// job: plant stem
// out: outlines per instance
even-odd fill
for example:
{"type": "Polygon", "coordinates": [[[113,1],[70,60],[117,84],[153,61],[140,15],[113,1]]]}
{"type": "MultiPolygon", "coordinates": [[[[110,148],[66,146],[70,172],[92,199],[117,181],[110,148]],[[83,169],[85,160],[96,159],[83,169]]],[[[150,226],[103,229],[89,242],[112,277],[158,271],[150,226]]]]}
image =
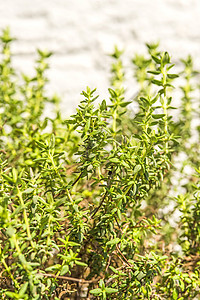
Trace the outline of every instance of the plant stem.
{"type": "Polygon", "coordinates": [[[22,204],[23,210],[24,219],[26,227],[27,235],[31,244],[32,248],[35,249],[34,243],[33,243],[31,235],[29,223],[27,215],[25,206],[23,198],[22,193],[18,186],[17,185],[17,190],[18,196],[20,200],[20,201],[21,206],[22,204]]]}

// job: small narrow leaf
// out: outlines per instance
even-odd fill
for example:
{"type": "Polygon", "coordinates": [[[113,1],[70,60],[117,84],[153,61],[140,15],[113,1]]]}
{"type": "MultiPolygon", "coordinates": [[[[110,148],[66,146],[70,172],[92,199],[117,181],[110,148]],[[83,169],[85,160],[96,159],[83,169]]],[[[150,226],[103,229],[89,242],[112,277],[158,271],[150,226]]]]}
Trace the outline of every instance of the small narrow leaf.
{"type": "Polygon", "coordinates": [[[97,288],[90,291],[90,293],[94,295],[98,295],[102,293],[102,290],[99,288],[97,288]]]}
{"type": "Polygon", "coordinates": [[[160,73],[160,71],[147,71],[147,73],[154,74],[155,75],[159,75],[160,73]]]}
{"type": "Polygon", "coordinates": [[[156,85],[160,86],[164,85],[162,83],[162,81],[154,79],[151,81],[151,82],[156,85]]]}
{"type": "Polygon", "coordinates": [[[166,115],[164,114],[155,114],[151,116],[155,119],[159,119],[164,117],[166,115]]]}
{"type": "Polygon", "coordinates": [[[118,292],[118,289],[112,288],[107,287],[109,288],[107,288],[106,286],[105,291],[107,294],[110,294],[118,292]]]}
{"type": "Polygon", "coordinates": [[[67,274],[69,270],[69,266],[68,265],[64,265],[61,270],[60,274],[61,276],[66,274],[66,272],[67,274]]]}
{"type": "Polygon", "coordinates": [[[157,63],[160,64],[161,63],[161,59],[157,57],[152,55],[152,59],[157,63]]]}
{"type": "Polygon", "coordinates": [[[77,265],[85,267],[87,267],[87,264],[83,262],[77,260],[75,261],[76,265],[77,265]]]}
{"type": "Polygon", "coordinates": [[[24,189],[23,193],[29,194],[33,192],[34,190],[34,188],[29,188],[25,190],[24,189]]]}
{"type": "Polygon", "coordinates": [[[5,178],[7,182],[8,181],[10,183],[14,183],[13,179],[7,175],[6,174],[2,174],[2,175],[4,178],[4,180],[5,178]]]}
{"type": "Polygon", "coordinates": [[[100,110],[103,111],[107,109],[106,102],[107,101],[103,100],[100,106],[100,110]]]}
{"type": "Polygon", "coordinates": [[[22,286],[19,291],[19,295],[20,297],[24,296],[24,295],[26,291],[28,286],[28,282],[25,282],[22,286]]]}
{"type": "Polygon", "coordinates": [[[133,175],[134,174],[138,173],[141,169],[142,168],[141,165],[136,165],[133,171],[133,175]]]}
{"type": "Polygon", "coordinates": [[[175,74],[167,74],[167,77],[171,79],[173,79],[179,77],[179,75],[175,74]]]}
{"type": "Polygon", "coordinates": [[[114,245],[119,243],[120,241],[120,239],[118,238],[116,238],[106,243],[106,245],[114,245]]]}
{"type": "Polygon", "coordinates": [[[120,103],[120,107],[125,107],[131,103],[132,103],[132,101],[128,101],[126,102],[122,102],[120,103]]]}

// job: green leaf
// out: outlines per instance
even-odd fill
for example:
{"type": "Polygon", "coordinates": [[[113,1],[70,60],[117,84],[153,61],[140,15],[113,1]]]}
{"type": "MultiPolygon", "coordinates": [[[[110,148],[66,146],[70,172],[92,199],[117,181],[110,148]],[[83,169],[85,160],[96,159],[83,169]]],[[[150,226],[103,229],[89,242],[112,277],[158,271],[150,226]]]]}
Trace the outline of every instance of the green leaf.
{"type": "Polygon", "coordinates": [[[94,295],[98,295],[102,294],[102,290],[99,288],[97,288],[90,291],[90,293],[94,295]]]}
{"type": "Polygon", "coordinates": [[[77,244],[79,243],[69,241],[68,243],[67,241],[67,245],[72,246],[72,247],[75,246],[80,246],[80,244],[77,244]]]}
{"type": "Polygon", "coordinates": [[[116,238],[106,243],[106,245],[110,246],[108,245],[114,245],[119,243],[120,241],[120,239],[118,238],[116,238]]]}
{"type": "Polygon", "coordinates": [[[154,75],[158,75],[162,72],[158,71],[147,71],[147,73],[154,74],[154,75]]]}
{"type": "Polygon", "coordinates": [[[170,57],[168,53],[169,52],[164,52],[164,54],[162,58],[162,61],[164,64],[165,65],[169,63],[170,63],[170,57]]]}
{"type": "Polygon", "coordinates": [[[110,158],[110,162],[115,163],[119,163],[121,161],[117,158],[110,158]]]}
{"type": "Polygon", "coordinates": [[[18,174],[17,170],[14,168],[12,169],[13,181],[16,183],[17,182],[18,174]]]}
{"type": "Polygon", "coordinates": [[[173,291],[172,298],[173,300],[177,300],[178,298],[178,292],[176,288],[174,288],[173,291]]]}
{"type": "Polygon", "coordinates": [[[116,274],[118,274],[118,269],[117,271],[114,267],[110,266],[108,267],[116,274]]]}
{"type": "Polygon", "coordinates": [[[15,228],[10,225],[7,229],[6,232],[10,237],[13,237],[14,236],[16,232],[15,228]]]}
{"type": "Polygon", "coordinates": [[[100,106],[100,110],[103,111],[105,111],[107,108],[106,102],[107,101],[103,100],[100,106]]]}
{"type": "Polygon", "coordinates": [[[46,117],[41,127],[42,131],[43,130],[47,127],[48,121],[48,119],[46,117]]]}
{"type": "Polygon", "coordinates": [[[153,55],[152,54],[152,59],[158,64],[162,63],[161,62],[161,59],[153,55]]]}
{"type": "Polygon", "coordinates": [[[25,190],[22,192],[28,194],[32,193],[35,189],[33,188],[29,188],[25,190]]]}
{"type": "Polygon", "coordinates": [[[52,266],[46,268],[45,271],[49,272],[48,271],[50,272],[55,270],[59,270],[61,266],[60,264],[56,264],[52,266]]]}
{"type": "Polygon", "coordinates": [[[108,88],[108,90],[112,98],[118,97],[117,96],[117,95],[115,91],[113,90],[114,89],[108,88]]]}
{"type": "Polygon", "coordinates": [[[53,133],[51,136],[49,147],[50,149],[54,149],[55,147],[55,136],[53,133]]]}
{"type": "Polygon", "coordinates": [[[85,125],[85,132],[89,132],[88,131],[90,127],[90,119],[88,119],[85,125]]]}
{"type": "Polygon", "coordinates": [[[139,172],[141,169],[142,168],[141,165],[137,165],[134,167],[133,174],[133,175],[139,172]]]}
{"type": "Polygon", "coordinates": [[[105,290],[106,293],[109,294],[115,293],[118,292],[118,289],[106,287],[105,290]]]}
{"type": "Polygon", "coordinates": [[[158,99],[158,95],[156,95],[151,101],[151,105],[155,103],[158,99]]]}
{"type": "Polygon", "coordinates": [[[32,161],[37,162],[42,162],[47,161],[47,157],[41,158],[43,157],[35,159],[32,161]]]}
{"type": "Polygon", "coordinates": [[[53,156],[54,159],[62,156],[66,153],[65,152],[61,152],[56,154],[53,156]]]}
{"type": "Polygon", "coordinates": [[[185,287],[184,281],[180,279],[180,281],[179,279],[181,291],[184,291],[185,287]]]}
{"type": "Polygon", "coordinates": [[[151,82],[156,85],[161,86],[163,85],[162,81],[154,79],[153,78],[151,82]]]}
{"type": "Polygon", "coordinates": [[[171,79],[173,79],[179,77],[179,75],[175,74],[167,74],[167,77],[171,79]]]}
{"type": "Polygon", "coordinates": [[[101,287],[102,291],[105,289],[105,284],[103,279],[100,279],[99,282],[99,286],[101,287]]]}
{"type": "Polygon", "coordinates": [[[22,285],[22,286],[19,291],[19,296],[22,297],[25,293],[28,287],[28,284],[30,283],[26,282],[22,285]]]}
{"type": "Polygon", "coordinates": [[[135,181],[133,180],[129,180],[131,181],[128,181],[127,185],[129,186],[130,185],[134,185],[135,183],[135,181]]]}
{"type": "Polygon", "coordinates": [[[117,209],[117,215],[119,219],[120,221],[122,217],[120,209],[117,209]]]}
{"type": "Polygon", "coordinates": [[[155,119],[160,119],[164,117],[166,115],[164,114],[154,114],[151,116],[155,119]]]}
{"type": "Polygon", "coordinates": [[[161,89],[157,92],[161,95],[164,94],[165,90],[164,88],[161,89]]]}
{"type": "Polygon", "coordinates": [[[158,57],[153,55],[151,56],[156,63],[159,64],[161,63],[161,59],[158,57]]]}
{"type": "Polygon", "coordinates": [[[69,266],[68,265],[64,265],[61,270],[60,274],[61,276],[69,272],[69,266]]]}
{"type": "Polygon", "coordinates": [[[82,266],[85,267],[89,266],[85,263],[77,260],[75,261],[76,265],[82,266]]]}
{"type": "Polygon", "coordinates": [[[47,58],[51,56],[52,54],[52,52],[47,51],[43,51],[39,49],[37,49],[38,54],[43,58],[47,58]]]}
{"type": "Polygon", "coordinates": [[[40,147],[38,148],[45,149],[48,147],[45,145],[45,144],[37,140],[35,140],[36,144],[40,147]]]}
{"type": "Polygon", "coordinates": [[[12,178],[5,174],[2,174],[3,178],[7,180],[5,181],[8,181],[10,183],[14,183],[14,182],[13,178],[12,178]]]}
{"type": "Polygon", "coordinates": [[[123,161],[120,161],[122,166],[123,166],[128,169],[129,169],[130,165],[129,167],[129,164],[122,160],[123,161]]]}
{"type": "Polygon", "coordinates": [[[137,279],[140,281],[142,279],[147,275],[141,271],[142,272],[139,272],[138,276],[137,274],[137,279]]]}
{"type": "Polygon", "coordinates": [[[20,298],[19,294],[12,292],[8,292],[10,291],[6,292],[5,291],[5,295],[6,295],[11,298],[14,299],[20,299],[20,298]]]}
{"type": "Polygon", "coordinates": [[[118,105],[120,105],[120,107],[125,107],[129,105],[131,102],[132,104],[132,101],[128,101],[126,102],[122,102],[118,105]]]}

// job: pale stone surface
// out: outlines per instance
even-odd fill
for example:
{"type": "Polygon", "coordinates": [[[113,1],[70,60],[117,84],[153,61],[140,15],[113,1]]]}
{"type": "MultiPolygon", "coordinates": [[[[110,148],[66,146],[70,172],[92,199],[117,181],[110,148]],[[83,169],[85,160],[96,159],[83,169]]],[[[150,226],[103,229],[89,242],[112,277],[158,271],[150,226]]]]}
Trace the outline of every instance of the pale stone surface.
{"type": "MultiPolygon", "coordinates": [[[[36,48],[47,49],[54,52],[54,56],[50,60],[51,68],[48,73],[50,81],[49,86],[50,93],[57,92],[63,98],[62,109],[67,115],[72,112],[81,98],[80,93],[88,84],[91,88],[96,87],[101,95],[101,99],[108,96],[107,90],[109,77],[110,59],[107,54],[113,50],[114,43],[126,49],[127,56],[131,57],[135,52],[145,52],[145,42],[152,42],[160,40],[161,48],[171,54],[174,61],[190,53],[195,57],[196,63],[200,69],[200,0],[194,0],[73,0],[33,0],[0,0],[0,30],[9,25],[12,33],[17,39],[12,48],[14,55],[14,64],[24,71],[31,73],[36,57],[36,48]]],[[[134,82],[129,93],[135,92],[134,82]]]]}

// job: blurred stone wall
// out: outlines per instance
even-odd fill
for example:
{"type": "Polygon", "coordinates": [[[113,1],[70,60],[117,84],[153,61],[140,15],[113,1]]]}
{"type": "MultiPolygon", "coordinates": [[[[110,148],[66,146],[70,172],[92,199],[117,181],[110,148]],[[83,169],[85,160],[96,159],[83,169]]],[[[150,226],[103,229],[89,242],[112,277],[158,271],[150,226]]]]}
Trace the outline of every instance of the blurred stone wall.
{"type": "MultiPolygon", "coordinates": [[[[126,50],[127,57],[131,57],[136,52],[145,53],[145,43],[160,41],[161,48],[171,54],[174,61],[191,53],[194,57],[200,70],[200,0],[70,0],[0,0],[0,30],[9,25],[12,34],[18,39],[11,48],[14,54],[14,65],[21,70],[31,74],[33,70],[34,62],[36,58],[36,48],[52,50],[54,54],[50,61],[50,68],[48,75],[50,80],[49,91],[58,93],[62,99],[62,109],[67,115],[71,113],[81,98],[80,93],[88,84],[91,88],[97,87],[102,99],[108,96],[107,90],[109,79],[110,59],[108,55],[113,49],[115,43],[126,50]]],[[[136,91],[133,83],[130,94],[136,91]]]]}

